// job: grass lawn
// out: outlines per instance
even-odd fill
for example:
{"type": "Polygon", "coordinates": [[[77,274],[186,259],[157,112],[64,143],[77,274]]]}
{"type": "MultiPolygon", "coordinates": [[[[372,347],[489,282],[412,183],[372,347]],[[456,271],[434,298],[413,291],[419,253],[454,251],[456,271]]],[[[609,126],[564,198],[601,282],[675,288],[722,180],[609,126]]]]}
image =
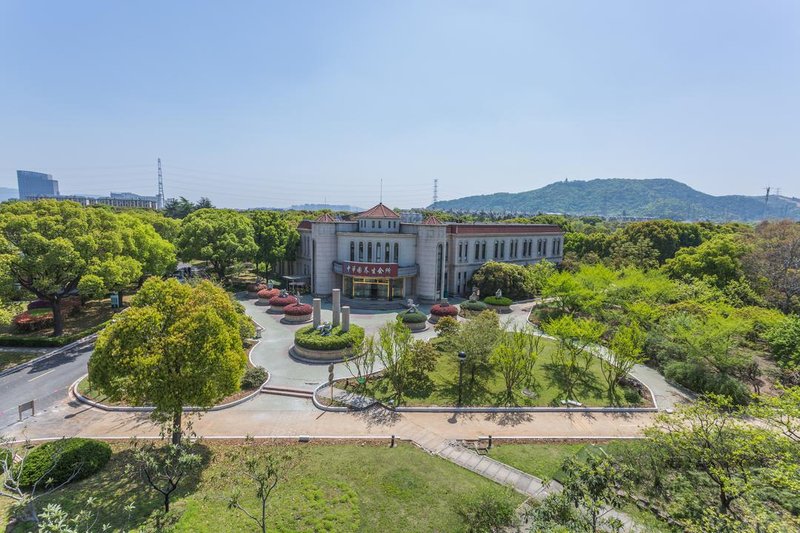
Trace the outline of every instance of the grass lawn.
{"type": "Polygon", "coordinates": [[[45,353],[51,349],[45,348],[43,349],[24,349],[16,350],[12,349],[6,350],[0,350],[0,371],[4,370],[31,360],[45,353]]]}
{"type": "MultiPolygon", "coordinates": [[[[561,400],[566,400],[561,383],[559,370],[552,363],[552,357],[557,347],[553,341],[542,339],[544,349],[537,362],[534,370],[535,386],[530,389],[532,397],[523,393],[523,386],[514,391],[514,398],[510,402],[506,397],[505,384],[502,374],[496,372],[491,375],[477,378],[474,386],[470,385],[469,375],[464,374],[462,405],[469,406],[561,406],[561,400]]],[[[411,406],[453,406],[457,404],[458,396],[458,360],[454,352],[448,350],[434,340],[441,353],[434,369],[429,375],[431,382],[415,390],[408,391],[405,397],[405,404],[411,406]]],[[[580,401],[584,406],[609,406],[605,383],[601,373],[599,361],[595,358],[589,372],[588,379],[575,388],[577,398],[569,398],[580,401]]],[[[386,403],[393,395],[393,390],[387,380],[380,379],[369,385],[370,389],[367,394],[386,403]]],[[[620,398],[624,405],[631,405],[625,403],[625,398],[620,398]]]]}
{"type": "MultiPolygon", "coordinates": [[[[311,444],[293,446],[291,451],[298,454],[299,459],[273,493],[268,505],[269,531],[395,532],[432,531],[448,532],[465,530],[456,508],[466,497],[482,490],[495,491],[500,497],[508,498],[516,505],[522,503],[523,497],[442,459],[431,456],[413,446],[403,444],[391,450],[388,446],[311,444]]],[[[256,508],[254,490],[237,471],[225,452],[238,445],[206,443],[206,466],[200,475],[190,479],[175,498],[173,508],[181,513],[174,532],[237,532],[258,531],[256,525],[241,513],[227,508],[227,498],[237,489],[241,490],[243,505],[252,510],[256,508]]],[[[115,531],[129,531],[142,526],[160,505],[157,494],[123,472],[127,453],[125,445],[116,444],[114,456],[104,470],[92,477],[61,489],[49,497],[49,501],[57,501],[68,509],[75,510],[90,494],[101,501],[99,524],[110,523],[115,531]],[[134,509],[129,512],[123,509],[133,503],[134,509]]],[[[21,526],[13,531],[26,531],[21,526]]]]}

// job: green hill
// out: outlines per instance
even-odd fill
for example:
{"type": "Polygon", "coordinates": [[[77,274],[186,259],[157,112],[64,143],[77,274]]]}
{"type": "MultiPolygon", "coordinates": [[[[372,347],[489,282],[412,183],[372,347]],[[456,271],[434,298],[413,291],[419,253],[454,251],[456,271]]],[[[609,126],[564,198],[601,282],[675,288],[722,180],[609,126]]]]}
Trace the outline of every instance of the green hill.
{"type": "Polygon", "coordinates": [[[800,200],[772,196],[765,208],[765,198],[738,195],[716,196],[703,193],[673,179],[595,179],[587,181],[565,181],[557,182],[535,190],[517,193],[497,193],[437,202],[430,208],[457,211],[527,213],[559,213],[577,215],[588,215],[668,218],[680,220],[751,221],[767,218],[785,218],[800,219],[800,200]]]}

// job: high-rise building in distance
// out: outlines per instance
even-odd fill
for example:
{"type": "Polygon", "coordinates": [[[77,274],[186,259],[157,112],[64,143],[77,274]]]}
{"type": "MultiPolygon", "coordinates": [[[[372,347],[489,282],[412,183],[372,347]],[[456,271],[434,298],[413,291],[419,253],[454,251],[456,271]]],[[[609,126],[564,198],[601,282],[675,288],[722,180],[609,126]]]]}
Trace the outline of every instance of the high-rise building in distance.
{"type": "Polygon", "coordinates": [[[59,196],[58,181],[53,179],[51,175],[37,172],[22,170],[17,170],[19,198],[22,200],[39,197],[54,197],[59,196]]]}

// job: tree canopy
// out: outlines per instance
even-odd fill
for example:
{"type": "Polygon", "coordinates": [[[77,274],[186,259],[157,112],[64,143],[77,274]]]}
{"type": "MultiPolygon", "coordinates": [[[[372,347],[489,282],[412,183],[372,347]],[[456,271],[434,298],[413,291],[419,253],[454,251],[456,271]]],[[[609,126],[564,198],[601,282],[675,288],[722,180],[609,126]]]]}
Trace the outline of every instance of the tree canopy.
{"type": "Polygon", "coordinates": [[[198,259],[209,262],[214,272],[220,280],[224,280],[231,266],[238,261],[252,260],[258,249],[255,241],[252,222],[247,215],[231,210],[211,209],[200,209],[187,216],[182,222],[178,242],[179,254],[182,260],[198,259]]]}

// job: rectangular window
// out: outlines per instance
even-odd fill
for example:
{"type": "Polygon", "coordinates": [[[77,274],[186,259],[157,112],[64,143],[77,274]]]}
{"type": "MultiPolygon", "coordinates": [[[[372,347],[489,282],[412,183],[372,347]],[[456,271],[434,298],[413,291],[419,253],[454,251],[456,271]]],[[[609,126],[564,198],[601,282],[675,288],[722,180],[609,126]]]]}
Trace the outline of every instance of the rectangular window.
{"type": "Polygon", "coordinates": [[[475,260],[479,260],[480,258],[480,244],[477,240],[475,243],[475,247],[474,258],[475,260]]]}
{"type": "Polygon", "coordinates": [[[483,241],[481,247],[481,259],[484,260],[486,259],[486,243],[487,242],[483,241]]]}

